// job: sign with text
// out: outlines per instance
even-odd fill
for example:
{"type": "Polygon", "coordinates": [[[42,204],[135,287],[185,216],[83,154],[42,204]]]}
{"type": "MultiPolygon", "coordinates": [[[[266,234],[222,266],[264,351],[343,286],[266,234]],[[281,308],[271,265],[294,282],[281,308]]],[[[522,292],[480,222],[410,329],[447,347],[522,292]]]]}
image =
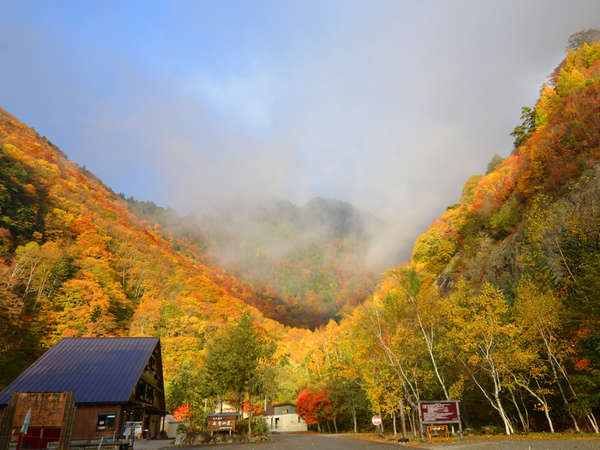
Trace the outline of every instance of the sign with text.
{"type": "Polygon", "coordinates": [[[236,422],[238,415],[216,415],[209,415],[207,418],[207,430],[212,431],[231,430],[235,431],[236,422]]]}
{"type": "Polygon", "coordinates": [[[18,444],[25,448],[46,448],[49,443],[58,441],[58,449],[69,449],[76,408],[74,402],[74,392],[14,392],[10,401],[0,416],[0,450],[8,450],[11,441],[18,440],[18,444]]]}
{"type": "Polygon", "coordinates": [[[68,407],[73,401],[73,394],[69,392],[60,392],[54,393],[50,392],[38,393],[25,393],[20,392],[12,394],[17,397],[16,406],[13,417],[13,427],[21,427],[29,414],[29,427],[62,427],[68,407]]]}
{"type": "Polygon", "coordinates": [[[420,420],[422,424],[437,424],[460,423],[460,418],[458,401],[421,401],[419,404],[419,410],[420,420]]]}

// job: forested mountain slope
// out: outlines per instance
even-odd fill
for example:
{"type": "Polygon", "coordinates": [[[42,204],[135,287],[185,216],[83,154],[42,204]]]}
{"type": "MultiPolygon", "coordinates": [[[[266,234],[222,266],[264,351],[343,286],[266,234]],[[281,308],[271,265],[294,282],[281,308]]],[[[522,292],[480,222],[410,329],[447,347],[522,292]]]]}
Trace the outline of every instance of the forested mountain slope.
{"type": "Polygon", "coordinates": [[[284,200],[267,200],[238,203],[180,217],[172,210],[159,207],[151,202],[141,202],[127,197],[131,209],[150,223],[158,223],[175,236],[187,253],[212,266],[221,266],[241,280],[255,293],[250,302],[267,316],[287,325],[314,328],[350,309],[363,301],[372,293],[381,272],[386,268],[385,263],[369,261],[369,250],[374,240],[386,227],[385,223],[345,202],[317,197],[301,207],[284,200]]]}
{"type": "Polygon", "coordinates": [[[387,417],[401,416],[405,411],[412,422],[418,401],[440,398],[459,398],[469,427],[497,422],[507,434],[532,427],[542,430],[561,428],[597,430],[600,401],[600,44],[585,44],[570,52],[541,90],[541,95],[534,108],[523,108],[523,123],[514,129],[515,149],[506,159],[494,157],[485,175],[474,175],[466,182],[459,202],[451,207],[416,241],[410,263],[390,270],[371,298],[335,327],[332,323],[318,350],[310,354],[317,386],[328,388],[334,398],[341,372],[348,385],[362,383],[374,410],[381,409],[387,417]]]}
{"type": "Polygon", "coordinates": [[[71,162],[54,145],[5,111],[0,110],[0,368],[0,386],[7,383],[61,336],[83,336],[161,335],[163,344],[167,379],[171,377],[174,367],[190,359],[198,364],[203,343],[213,329],[248,309],[269,333],[280,336],[284,328],[249,305],[257,302],[252,291],[223,270],[203,263],[185,252],[181,245],[158,225],[150,227],[132,213],[126,202],[90,173],[71,162]]]}
{"type": "Polygon", "coordinates": [[[253,235],[231,236],[238,227],[173,228],[164,211],[153,204],[126,200],[106,187],[90,173],[71,162],[47,140],[0,109],[0,386],[16,376],[33,359],[61,336],[161,335],[166,373],[180,394],[176,403],[198,404],[206,341],[225,323],[248,311],[269,335],[280,338],[277,357],[290,353],[289,366],[278,366],[270,397],[290,400],[299,389],[308,388],[297,399],[311,405],[311,417],[317,422],[337,421],[342,427],[378,411],[389,421],[402,416],[415,429],[418,400],[460,398],[465,425],[474,427],[495,423],[508,434],[531,429],[555,431],[557,429],[600,431],[596,420],[600,412],[600,42],[573,49],[550,77],[534,108],[523,108],[523,123],[514,129],[515,148],[506,159],[494,157],[485,175],[473,175],[465,185],[459,202],[451,207],[418,238],[410,262],[388,271],[372,296],[346,314],[339,324],[333,320],[315,332],[286,327],[264,315],[292,324],[313,326],[334,315],[344,303],[343,296],[359,293],[349,304],[352,305],[371,291],[369,272],[355,272],[355,255],[360,255],[363,235],[346,206],[319,201],[300,212],[287,203],[262,211],[253,221],[266,228],[253,235]],[[312,235],[298,241],[306,244],[264,257],[265,236],[285,242],[286,236],[298,235],[304,225],[323,222],[323,212],[340,207],[339,223],[325,213],[325,239],[312,241],[312,235]],[[216,253],[233,248],[232,268],[253,283],[251,286],[216,265],[216,253]],[[295,300],[316,296],[313,306],[300,309],[295,300]],[[359,250],[342,248],[354,240],[359,250]],[[358,274],[357,285],[348,274],[358,274]]]}
{"type": "Polygon", "coordinates": [[[377,280],[375,267],[367,264],[367,254],[372,238],[384,225],[376,219],[356,209],[348,203],[331,199],[315,198],[303,206],[297,206],[287,201],[264,201],[255,205],[245,205],[230,211],[226,210],[210,214],[197,215],[195,223],[205,238],[207,253],[227,269],[254,286],[258,292],[272,292],[282,299],[297,319],[305,318],[304,322],[313,327],[326,323],[328,319],[340,315],[341,310],[358,305],[371,294],[377,280]]]}

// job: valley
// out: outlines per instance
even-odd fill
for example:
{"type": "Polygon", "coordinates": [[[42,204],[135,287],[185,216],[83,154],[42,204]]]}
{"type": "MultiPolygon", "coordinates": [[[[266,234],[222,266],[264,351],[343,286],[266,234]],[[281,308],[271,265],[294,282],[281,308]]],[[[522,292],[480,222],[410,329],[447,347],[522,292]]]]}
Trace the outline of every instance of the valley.
{"type": "MultiPolygon", "coordinates": [[[[371,415],[381,415],[386,430],[415,437],[420,434],[418,410],[421,400],[460,400],[462,420],[470,432],[515,434],[523,432],[569,430],[599,434],[600,396],[600,56],[600,43],[585,41],[571,49],[543,86],[535,106],[523,108],[522,122],[513,130],[514,147],[506,158],[493,156],[485,174],[474,175],[465,182],[461,196],[415,241],[411,258],[371,259],[371,246],[389,225],[343,201],[317,197],[300,206],[278,199],[254,205],[244,204],[218,211],[199,210],[182,217],[172,210],[116,193],[88,170],[70,161],[60,149],[7,111],[0,112],[0,389],[63,337],[161,337],[168,410],[189,422],[191,427],[202,428],[207,408],[225,400],[258,415],[266,402],[293,402],[312,430],[328,432],[369,430],[371,415]],[[251,374],[236,384],[234,375],[242,376],[248,354],[255,354],[251,374]]],[[[401,256],[400,244],[388,254],[401,256]]]]}

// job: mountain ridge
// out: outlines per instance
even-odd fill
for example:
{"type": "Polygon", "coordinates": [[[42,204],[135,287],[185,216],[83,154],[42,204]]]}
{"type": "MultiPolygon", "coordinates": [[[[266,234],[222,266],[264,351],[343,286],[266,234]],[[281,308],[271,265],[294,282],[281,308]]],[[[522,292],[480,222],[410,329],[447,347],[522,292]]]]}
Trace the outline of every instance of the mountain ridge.
{"type": "Polygon", "coordinates": [[[0,366],[5,367],[0,378],[0,384],[5,384],[45,349],[62,336],[87,336],[160,335],[164,341],[165,371],[168,379],[178,364],[187,359],[200,360],[204,337],[211,330],[249,310],[259,323],[275,336],[284,333],[284,326],[266,317],[251,303],[255,294],[236,278],[216,267],[177,250],[178,242],[157,224],[149,225],[133,213],[126,202],[91,173],[72,162],[48,140],[0,108],[0,273],[4,281],[0,286],[0,366]]]}

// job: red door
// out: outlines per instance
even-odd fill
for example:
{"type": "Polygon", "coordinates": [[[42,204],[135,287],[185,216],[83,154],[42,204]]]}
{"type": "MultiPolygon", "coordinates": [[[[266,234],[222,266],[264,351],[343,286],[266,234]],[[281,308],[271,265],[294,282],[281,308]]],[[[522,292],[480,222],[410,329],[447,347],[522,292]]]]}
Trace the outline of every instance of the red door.
{"type": "Polygon", "coordinates": [[[22,436],[20,443],[20,448],[25,449],[46,449],[50,442],[58,442],[60,439],[61,428],[52,428],[30,427],[26,435],[22,436]]]}

